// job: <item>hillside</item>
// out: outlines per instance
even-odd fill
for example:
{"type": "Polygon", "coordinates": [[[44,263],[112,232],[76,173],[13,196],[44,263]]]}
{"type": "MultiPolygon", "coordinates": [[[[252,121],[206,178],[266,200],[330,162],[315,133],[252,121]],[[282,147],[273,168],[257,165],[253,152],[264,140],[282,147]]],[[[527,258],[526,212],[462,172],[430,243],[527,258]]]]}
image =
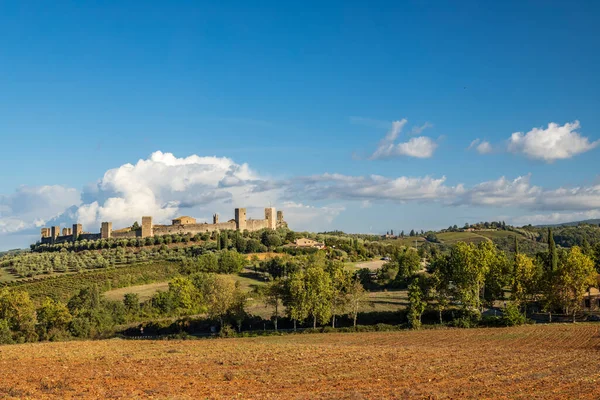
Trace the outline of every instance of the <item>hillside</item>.
{"type": "Polygon", "coordinates": [[[589,220],[575,221],[556,224],[536,225],[536,227],[551,227],[570,226],[576,226],[584,224],[595,225],[600,225],[600,219],[587,219],[589,220]]]}
{"type": "Polygon", "coordinates": [[[275,398],[315,398],[348,399],[379,398],[559,398],[599,399],[600,337],[597,326],[592,324],[557,324],[488,329],[449,329],[391,332],[318,334],[304,334],[253,338],[176,341],[138,341],[114,340],[16,345],[3,347],[0,362],[3,378],[0,384],[0,397],[63,398],[77,397],[90,398],[237,398],[252,399],[275,398]]]}

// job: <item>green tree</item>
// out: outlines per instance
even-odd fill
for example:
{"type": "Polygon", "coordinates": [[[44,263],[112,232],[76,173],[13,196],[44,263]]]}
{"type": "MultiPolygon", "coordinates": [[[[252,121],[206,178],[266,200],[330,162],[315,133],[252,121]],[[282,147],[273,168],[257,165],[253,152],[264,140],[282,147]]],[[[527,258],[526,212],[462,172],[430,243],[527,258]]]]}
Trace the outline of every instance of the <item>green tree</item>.
{"type": "Polygon", "coordinates": [[[278,279],[273,280],[266,285],[261,294],[266,307],[270,307],[273,309],[272,318],[274,323],[275,331],[277,331],[278,327],[279,311],[285,294],[285,290],[284,285],[282,281],[278,279]]]}
{"type": "Polygon", "coordinates": [[[453,281],[455,285],[455,294],[465,311],[479,313],[481,302],[481,291],[483,286],[488,265],[489,249],[481,249],[479,252],[477,248],[473,243],[467,244],[459,241],[452,249],[448,258],[448,267],[453,281]]]}
{"type": "Polygon", "coordinates": [[[443,324],[443,312],[449,305],[451,296],[450,283],[451,278],[446,273],[446,268],[447,258],[442,256],[434,259],[432,263],[433,271],[431,275],[429,296],[434,302],[435,308],[438,312],[439,319],[439,323],[443,324]]]}
{"type": "Polygon", "coordinates": [[[239,273],[243,268],[246,262],[246,257],[234,250],[224,250],[219,253],[218,264],[219,262],[219,268],[218,272],[223,273],[239,273]]]}
{"type": "Polygon", "coordinates": [[[571,312],[573,316],[573,322],[575,322],[576,313],[581,310],[584,296],[589,287],[596,283],[597,274],[592,259],[581,252],[581,248],[575,246],[570,249],[565,262],[561,262],[556,275],[557,291],[559,298],[559,302],[565,313],[571,312]]]}
{"type": "Polygon", "coordinates": [[[126,293],[123,300],[124,306],[127,312],[134,315],[138,313],[140,309],[140,302],[139,295],[136,293],[126,293]]]}
{"type": "Polygon", "coordinates": [[[349,272],[344,269],[344,264],[339,261],[329,261],[327,264],[327,271],[331,279],[331,304],[332,326],[335,328],[336,315],[344,315],[349,303],[348,291],[351,284],[351,276],[349,272]]]}
{"type": "Polygon", "coordinates": [[[333,292],[331,277],[326,271],[324,267],[324,259],[322,255],[319,254],[310,256],[305,267],[294,271],[288,280],[286,302],[286,307],[289,315],[293,320],[302,321],[312,315],[313,323],[313,328],[316,328],[317,323],[324,324],[331,318],[331,299],[333,292]]]}
{"type": "Polygon", "coordinates": [[[551,228],[548,228],[548,258],[547,271],[551,273],[556,271],[558,267],[558,258],[556,246],[551,228]]]}
{"type": "Polygon", "coordinates": [[[35,331],[36,319],[36,312],[34,304],[30,299],[28,293],[20,290],[9,290],[7,287],[0,290],[0,320],[6,321],[5,324],[11,332],[13,341],[20,342],[29,342],[36,341],[38,337],[35,331]]]}
{"type": "Polygon", "coordinates": [[[185,277],[175,277],[169,284],[169,293],[172,298],[172,304],[178,314],[190,312],[197,309],[200,304],[200,301],[198,293],[191,280],[185,277]]]}
{"type": "Polygon", "coordinates": [[[409,305],[407,314],[409,326],[413,329],[419,329],[421,326],[421,318],[426,306],[425,295],[423,288],[423,282],[421,277],[415,276],[408,287],[408,295],[409,305]]]}
{"type": "Polygon", "coordinates": [[[510,279],[513,265],[512,261],[509,261],[505,252],[499,251],[492,245],[490,248],[490,256],[484,282],[484,298],[487,305],[493,307],[495,301],[505,299],[505,287],[510,285],[510,279]]]}
{"type": "Polygon", "coordinates": [[[364,288],[361,282],[358,278],[352,279],[352,281],[348,290],[348,301],[351,315],[353,320],[353,325],[355,329],[357,324],[357,319],[358,313],[362,304],[368,300],[368,292],[364,288]]]}
{"type": "Polygon", "coordinates": [[[131,227],[132,232],[133,231],[136,231],[141,230],[141,227],[137,221],[135,221],[131,227]]]}
{"type": "Polygon", "coordinates": [[[39,334],[41,338],[47,340],[47,339],[62,338],[67,334],[69,325],[72,319],[72,317],[68,309],[65,304],[56,301],[49,298],[46,298],[39,309],[37,310],[38,328],[39,334]]]}
{"type": "Polygon", "coordinates": [[[266,231],[265,230],[261,236],[261,239],[262,243],[270,249],[281,245],[281,240],[279,236],[274,232],[266,231]]]}
{"type": "Polygon", "coordinates": [[[407,279],[415,273],[420,270],[421,266],[421,258],[416,250],[411,247],[410,248],[396,249],[392,255],[392,263],[396,265],[398,273],[395,279],[407,279]]]}
{"type": "Polygon", "coordinates": [[[223,327],[223,321],[225,316],[232,308],[235,304],[238,288],[236,282],[232,277],[210,274],[203,274],[203,279],[198,280],[199,287],[208,309],[208,313],[211,318],[218,318],[221,328],[223,327]]]}
{"type": "Polygon", "coordinates": [[[527,306],[534,298],[537,292],[538,286],[538,273],[537,268],[534,263],[533,259],[526,255],[517,253],[515,259],[515,266],[512,279],[512,297],[515,303],[522,305],[526,316],[527,314],[527,306]]]}
{"type": "Polygon", "coordinates": [[[229,244],[228,235],[226,231],[222,231],[224,232],[221,232],[219,237],[220,249],[221,249],[225,250],[229,248],[229,244]]]}

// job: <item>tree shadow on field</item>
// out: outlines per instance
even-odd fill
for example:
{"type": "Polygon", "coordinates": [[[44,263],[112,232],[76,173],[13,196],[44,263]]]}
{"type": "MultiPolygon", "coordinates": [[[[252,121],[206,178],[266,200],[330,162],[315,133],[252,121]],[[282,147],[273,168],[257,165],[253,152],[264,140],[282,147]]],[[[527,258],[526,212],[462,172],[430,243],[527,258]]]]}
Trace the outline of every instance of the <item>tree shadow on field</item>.
{"type": "Polygon", "coordinates": [[[268,280],[265,275],[255,272],[254,272],[247,269],[237,274],[239,275],[238,276],[256,281],[257,282],[263,283],[267,281],[268,280]]]}

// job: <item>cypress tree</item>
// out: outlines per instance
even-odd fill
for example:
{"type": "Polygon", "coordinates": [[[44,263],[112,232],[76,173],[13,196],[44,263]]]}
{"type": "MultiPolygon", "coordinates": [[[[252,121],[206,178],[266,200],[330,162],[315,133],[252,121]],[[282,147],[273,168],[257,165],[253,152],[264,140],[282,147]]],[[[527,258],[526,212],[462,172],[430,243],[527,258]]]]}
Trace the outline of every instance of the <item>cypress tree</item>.
{"type": "Polygon", "coordinates": [[[515,235],[514,237],[514,241],[515,257],[518,253],[519,255],[519,249],[517,235],[515,235]]]}
{"type": "Polygon", "coordinates": [[[549,271],[553,272],[557,270],[558,258],[557,251],[556,247],[551,228],[548,228],[548,267],[549,271]]]}

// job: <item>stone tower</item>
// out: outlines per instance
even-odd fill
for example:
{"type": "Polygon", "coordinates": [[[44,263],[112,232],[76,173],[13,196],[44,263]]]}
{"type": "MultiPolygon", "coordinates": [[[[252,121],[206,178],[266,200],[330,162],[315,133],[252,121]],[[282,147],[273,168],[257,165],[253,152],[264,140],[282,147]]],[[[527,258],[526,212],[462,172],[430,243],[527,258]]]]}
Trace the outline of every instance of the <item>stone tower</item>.
{"type": "Polygon", "coordinates": [[[102,239],[106,239],[111,238],[112,230],[112,222],[102,222],[101,225],[101,237],[102,239]]]}
{"type": "Polygon", "coordinates": [[[267,228],[274,230],[276,229],[276,212],[275,208],[271,207],[267,207],[269,208],[265,208],[265,218],[267,221],[267,228]]]}
{"type": "Polygon", "coordinates": [[[284,218],[283,211],[277,211],[277,223],[279,224],[284,222],[284,218]]]}
{"type": "Polygon", "coordinates": [[[150,216],[143,216],[142,218],[141,237],[145,238],[146,237],[152,237],[153,235],[153,230],[152,217],[150,216]]]}
{"type": "Polygon", "coordinates": [[[80,224],[73,224],[72,230],[73,240],[74,241],[76,241],[83,231],[82,229],[82,225],[80,224]]]}
{"type": "Polygon", "coordinates": [[[213,213],[213,224],[218,224],[219,222],[219,216],[216,212],[214,215],[213,213]]]}
{"type": "Polygon", "coordinates": [[[242,231],[246,230],[247,225],[246,224],[246,209],[244,208],[236,208],[235,211],[235,217],[236,229],[240,231],[242,231]]]}

